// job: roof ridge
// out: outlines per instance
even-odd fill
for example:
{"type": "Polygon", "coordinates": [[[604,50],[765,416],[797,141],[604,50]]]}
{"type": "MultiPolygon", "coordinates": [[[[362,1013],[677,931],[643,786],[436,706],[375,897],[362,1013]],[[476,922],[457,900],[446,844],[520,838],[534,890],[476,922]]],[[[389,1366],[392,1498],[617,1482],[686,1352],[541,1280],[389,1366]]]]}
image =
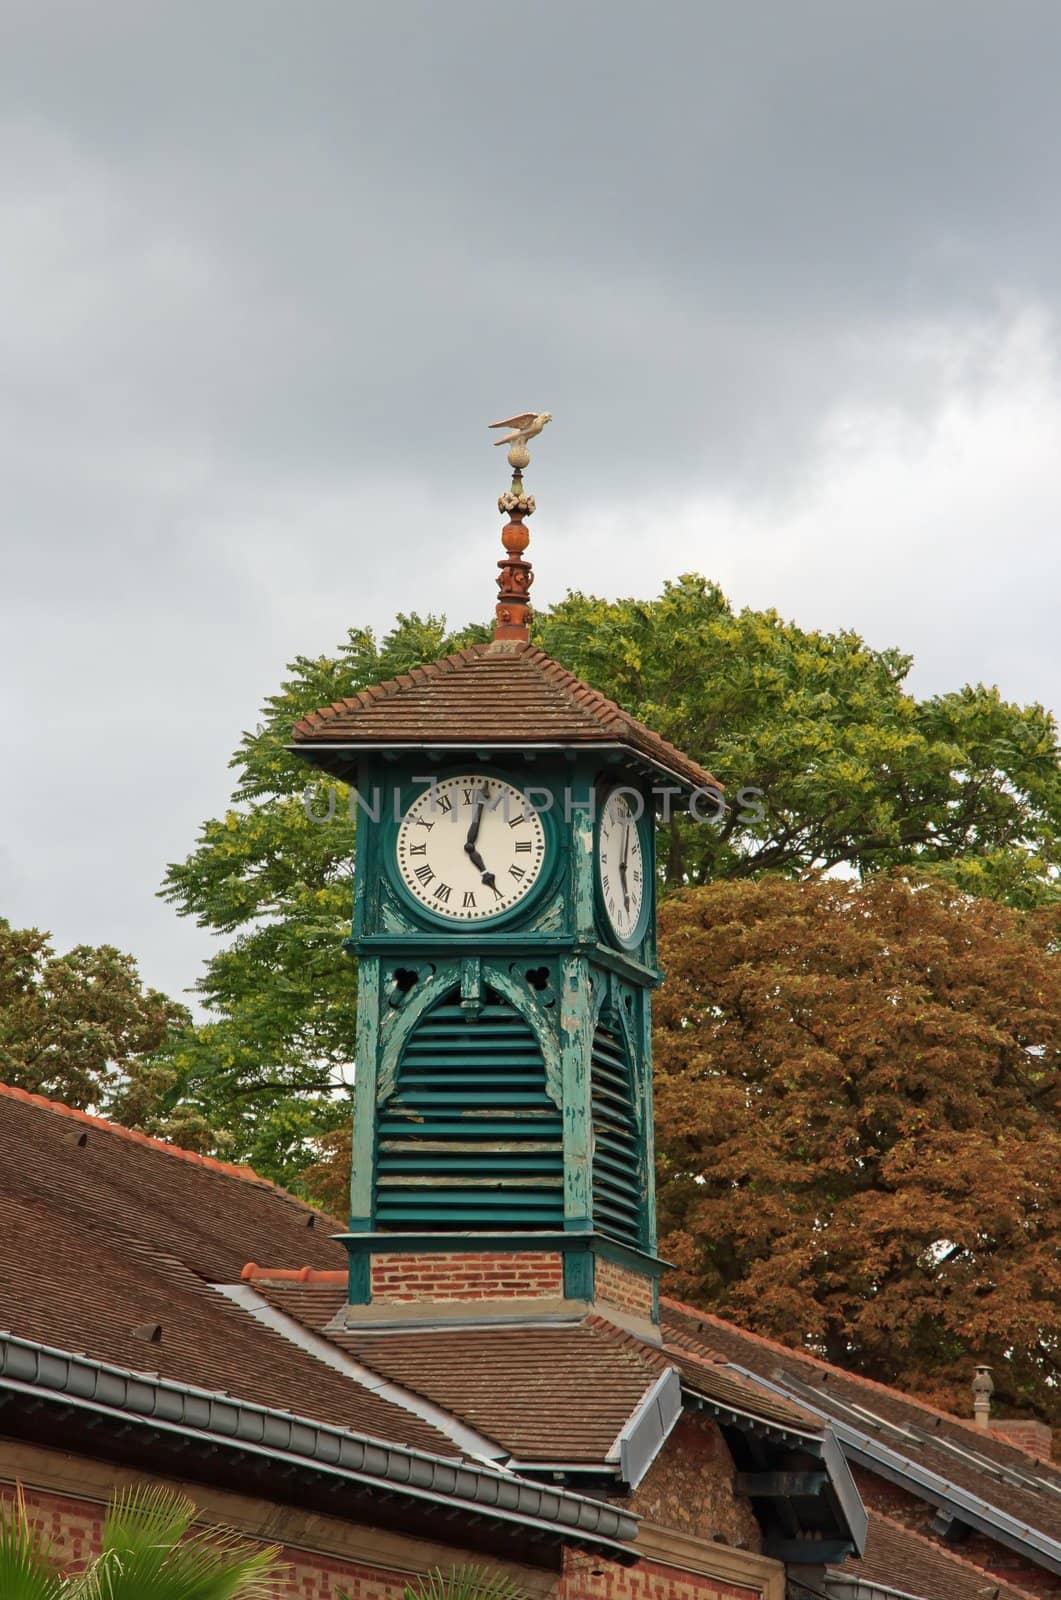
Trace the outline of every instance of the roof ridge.
{"type": "Polygon", "coordinates": [[[226,1162],[188,1150],[156,1137],[147,1135],[104,1118],[10,1084],[0,1083],[0,1094],[66,1117],[136,1143],[156,1149],[168,1155],[189,1161],[219,1173],[274,1190],[288,1198],[296,1199],[271,1180],[261,1177],[249,1166],[226,1162]]]}
{"type": "MultiPolygon", "coordinates": [[[[1010,1579],[979,1565],[960,1555],[951,1547],[938,1543],[919,1531],[875,1508],[867,1508],[871,1519],[875,1519],[957,1564],[964,1569],[1005,1586],[1024,1600],[1038,1600],[1034,1594],[1013,1583],[1010,1579]]],[[[843,1571],[842,1565],[835,1570],[843,1571]]]]}
{"type": "Polygon", "coordinates": [[[662,1348],[648,1343],[629,1331],[620,1327],[606,1318],[595,1312],[590,1312],[583,1318],[583,1324],[592,1331],[600,1332],[613,1343],[631,1350],[661,1372],[667,1370],[672,1364],[666,1357],[662,1348]]]}
{"type": "MultiPolygon", "coordinates": [[[[660,1304],[696,1320],[712,1324],[747,1339],[781,1355],[804,1361],[827,1374],[833,1374],[918,1408],[973,1435],[978,1443],[987,1442],[1002,1446],[1018,1455],[1026,1454],[991,1431],[977,1428],[970,1420],[936,1406],[920,1397],[912,1395],[896,1387],[848,1370],[799,1349],[784,1344],[703,1310],[666,1296],[660,1296],[660,1304]]],[[[1056,1464],[1048,1459],[1045,1464],[1056,1468],[1056,1464]]]]}
{"type": "Polygon", "coordinates": [[[348,1269],[314,1269],[307,1265],[297,1269],[269,1268],[248,1261],[241,1270],[241,1282],[290,1282],[337,1285],[346,1284],[349,1278],[348,1269]]]}

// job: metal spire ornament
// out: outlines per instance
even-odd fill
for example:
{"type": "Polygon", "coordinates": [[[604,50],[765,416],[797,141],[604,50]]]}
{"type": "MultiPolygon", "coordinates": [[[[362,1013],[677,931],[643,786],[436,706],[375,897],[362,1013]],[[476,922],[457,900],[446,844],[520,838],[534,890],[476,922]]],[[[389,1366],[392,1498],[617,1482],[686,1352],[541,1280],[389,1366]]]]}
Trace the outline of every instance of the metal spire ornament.
{"type": "Polygon", "coordinates": [[[510,432],[493,443],[508,446],[507,459],[513,470],[511,488],[498,498],[498,509],[510,518],[500,535],[506,554],[499,562],[498,591],[494,637],[495,641],[510,640],[529,641],[529,626],[532,612],[528,596],[534,577],[531,563],[522,557],[529,543],[529,532],[523,521],[535,511],[535,498],[525,492],[521,473],[529,463],[528,441],[537,436],[551,419],[551,412],[521,414],[491,425],[490,428],[506,428],[510,432]]]}

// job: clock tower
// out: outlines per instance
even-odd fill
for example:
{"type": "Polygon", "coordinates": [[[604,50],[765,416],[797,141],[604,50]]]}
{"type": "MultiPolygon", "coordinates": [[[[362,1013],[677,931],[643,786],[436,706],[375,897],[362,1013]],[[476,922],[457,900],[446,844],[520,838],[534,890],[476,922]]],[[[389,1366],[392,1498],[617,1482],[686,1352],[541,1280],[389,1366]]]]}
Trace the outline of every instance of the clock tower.
{"type": "Polygon", "coordinates": [[[358,956],[358,1008],[349,1253],[349,1323],[378,1325],[582,1316],[591,1306],[649,1338],[657,1323],[650,1012],[656,965],[654,816],[659,806],[719,785],[701,767],[535,647],[530,638],[528,529],[535,502],[523,487],[524,441],[511,448],[512,486],[499,500],[504,526],[495,637],[318,711],[296,725],[294,748],[306,761],[356,788],[359,813],[351,949],[358,956]]]}

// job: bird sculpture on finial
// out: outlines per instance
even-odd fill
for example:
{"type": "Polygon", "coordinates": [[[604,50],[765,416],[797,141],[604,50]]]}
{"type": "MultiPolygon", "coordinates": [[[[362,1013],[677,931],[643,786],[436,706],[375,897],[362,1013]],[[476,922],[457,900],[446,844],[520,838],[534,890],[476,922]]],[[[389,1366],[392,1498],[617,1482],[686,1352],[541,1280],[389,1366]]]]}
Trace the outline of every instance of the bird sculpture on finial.
{"type": "Polygon", "coordinates": [[[508,446],[507,460],[513,470],[512,487],[498,498],[498,509],[510,519],[501,532],[505,554],[499,562],[498,597],[494,635],[495,645],[511,648],[515,642],[528,642],[531,617],[529,593],[533,580],[532,564],[523,557],[530,537],[524,521],[535,511],[535,498],[525,492],[521,472],[529,463],[528,441],[537,436],[552,419],[550,412],[519,414],[488,426],[510,430],[494,444],[508,446]]]}
{"type": "Polygon", "coordinates": [[[537,436],[552,419],[550,412],[520,414],[500,422],[489,425],[491,429],[504,428],[512,431],[494,442],[495,445],[509,445],[508,462],[517,473],[528,465],[530,457],[526,447],[529,440],[537,436]]]}

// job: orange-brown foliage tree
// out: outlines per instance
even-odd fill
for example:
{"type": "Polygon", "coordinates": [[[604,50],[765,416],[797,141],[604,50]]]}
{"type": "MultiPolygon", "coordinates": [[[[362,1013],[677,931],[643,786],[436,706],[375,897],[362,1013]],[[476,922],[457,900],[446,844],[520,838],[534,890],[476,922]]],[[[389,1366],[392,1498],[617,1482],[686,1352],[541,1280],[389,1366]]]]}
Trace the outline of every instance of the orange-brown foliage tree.
{"type": "Polygon", "coordinates": [[[994,1362],[999,1410],[1030,1407],[1049,1420],[1061,1419],[1061,981],[1057,910],[1024,914],[941,887],[883,875],[863,882],[762,880],[724,883],[678,893],[661,910],[661,956],[668,975],[656,1001],[655,1063],[661,1254],[677,1265],[669,1291],[792,1345],[808,1347],[839,1364],[967,1413],[973,1360],[994,1362]]]}

